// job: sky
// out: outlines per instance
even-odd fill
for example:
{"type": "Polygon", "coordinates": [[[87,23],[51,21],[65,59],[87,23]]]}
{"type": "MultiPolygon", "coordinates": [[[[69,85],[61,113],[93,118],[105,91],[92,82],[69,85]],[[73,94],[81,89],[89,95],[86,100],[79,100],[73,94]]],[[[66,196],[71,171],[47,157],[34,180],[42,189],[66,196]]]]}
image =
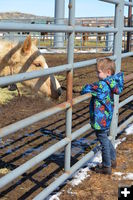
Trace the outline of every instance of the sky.
{"type": "MultiPolygon", "coordinates": [[[[13,11],[27,13],[38,15],[41,16],[47,16],[54,17],[54,12],[55,0],[0,0],[0,12],[15,12],[13,11]]],[[[75,12],[76,17],[90,17],[109,16],[114,16],[114,6],[115,5],[111,4],[97,0],[75,0],[76,4],[76,14],[75,12]]],[[[69,0],[65,0],[65,17],[68,17],[68,4],[69,0]]]]}

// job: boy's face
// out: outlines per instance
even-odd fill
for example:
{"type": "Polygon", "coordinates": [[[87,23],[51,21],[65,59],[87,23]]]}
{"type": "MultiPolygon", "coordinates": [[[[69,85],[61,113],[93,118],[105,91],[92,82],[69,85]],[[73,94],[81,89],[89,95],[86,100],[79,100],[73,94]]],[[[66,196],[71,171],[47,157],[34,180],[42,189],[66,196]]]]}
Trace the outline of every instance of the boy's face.
{"type": "Polygon", "coordinates": [[[108,77],[109,76],[111,76],[111,71],[110,70],[104,71],[100,70],[102,69],[97,69],[98,77],[101,81],[102,80],[108,77]]]}

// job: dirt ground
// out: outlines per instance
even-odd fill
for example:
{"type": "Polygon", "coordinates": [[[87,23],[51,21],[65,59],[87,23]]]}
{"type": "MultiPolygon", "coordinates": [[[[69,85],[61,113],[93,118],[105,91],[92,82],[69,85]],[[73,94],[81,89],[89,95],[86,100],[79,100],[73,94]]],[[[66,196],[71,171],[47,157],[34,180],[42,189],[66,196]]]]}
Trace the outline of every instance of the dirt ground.
{"type": "MultiPolygon", "coordinates": [[[[133,136],[128,136],[126,140],[118,146],[117,151],[117,168],[112,170],[112,175],[108,175],[96,174],[95,172],[89,171],[88,173],[88,177],[80,184],[74,187],[69,183],[60,190],[61,194],[60,197],[59,195],[60,200],[70,200],[68,199],[77,200],[104,200],[108,199],[109,200],[117,200],[118,198],[118,187],[125,187],[125,186],[129,187],[133,184],[133,180],[126,180],[123,178],[126,173],[133,173],[133,147],[132,143],[133,139],[133,136]],[[123,177],[121,177],[115,174],[117,172],[121,172],[123,173],[123,177]]],[[[121,138],[125,135],[123,134],[124,135],[119,138],[121,138]]]]}
{"type": "MultiPolygon", "coordinates": [[[[61,112],[46,119],[34,124],[15,133],[3,138],[0,142],[0,177],[24,163],[53,144],[65,137],[65,112],[61,112]]],[[[0,195],[0,200],[22,200],[26,199],[31,200],[60,175],[61,175],[64,170],[64,148],[61,151],[56,153],[33,168],[25,173],[10,184],[2,189],[0,195]]],[[[10,102],[4,105],[0,104],[0,128],[42,111],[50,107],[58,104],[66,100],[66,72],[56,75],[62,87],[63,93],[59,100],[52,100],[42,96],[39,96],[32,91],[32,92],[24,88],[21,91],[21,96],[20,98],[16,95],[10,102]],[[29,92],[24,93],[25,89],[29,92]]],[[[133,181],[125,180],[117,180],[119,179],[116,175],[108,176],[100,175],[90,172],[92,175],[83,181],[82,184],[72,188],[73,194],[68,193],[69,184],[65,185],[61,188],[62,194],[60,197],[61,200],[72,199],[88,199],[95,200],[97,199],[102,200],[106,199],[113,200],[117,199],[118,185],[129,185],[133,184],[133,181]]],[[[118,167],[113,171],[119,171],[124,173],[129,172],[133,172],[133,145],[132,147],[133,136],[128,136],[126,141],[119,145],[117,149],[118,167]]],[[[97,80],[95,66],[79,69],[74,71],[73,97],[79,96],[79,92],[84,84],[93,82],[97,80]]],[[[94,131],[90,130],[84,134],[82,138],[79,138],[72,143],[72,160],[71,158],[72,165],[78,161],[81,157],[93,147],[89,144],[95,139],[94,131]]],[[[89,100],[76,105],[73,109],[72,131],[74,131],[88,123],[89,115],[89,100]]],[[[52,54],[45,56],[47,62],[50,67],[56,66],[67,63],[67,56],[63,54],[56,55],[52,54]]],[[[130,102],[119,111],[119,124],[120,124],[133,114],[133,102],[130,102]]],[[[133,73],[133,57],[122,59],[122,69],[125,75],[133,73]]],[[[133,95],[133,81],[131,81],[127,83],[126,82],[124,91],[120,97],[120,102],[129,96],[133,95]]],[[[104,54],[75,54],[75,62],[86,60],[98,57],[105,56],[104,54]]],[[[120,135],[120,137],[124,137],[124,135],[120,135]]]]}

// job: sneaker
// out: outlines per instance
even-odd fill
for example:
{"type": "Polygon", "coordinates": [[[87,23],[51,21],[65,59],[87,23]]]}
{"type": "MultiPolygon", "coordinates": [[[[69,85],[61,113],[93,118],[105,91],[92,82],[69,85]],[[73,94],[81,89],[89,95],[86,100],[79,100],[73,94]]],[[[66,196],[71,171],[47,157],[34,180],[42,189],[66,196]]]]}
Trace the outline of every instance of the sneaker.
{"type": "Polygon", "coordinates": [[[116,160],[112,160],[111,162],[111,166],[114,170],[117,166],[117,164],[116,160]]]}
{"type": "Polygon", "coordinates": [[[102,163],[98,163],[96,166],[89,168],[93,171],[94,171],[98,168],[102,168],[103,167],[102,163]]]}
{"type": "Polygon", "coordinates": [[[97,172],[95,173],[107,174],[111,175],[112,174],[112,170],[111,167],[107,167],[103,166],[99,165],[101,166],[98,165],[98,166],[91,168],[91,170],[97,172]]]}

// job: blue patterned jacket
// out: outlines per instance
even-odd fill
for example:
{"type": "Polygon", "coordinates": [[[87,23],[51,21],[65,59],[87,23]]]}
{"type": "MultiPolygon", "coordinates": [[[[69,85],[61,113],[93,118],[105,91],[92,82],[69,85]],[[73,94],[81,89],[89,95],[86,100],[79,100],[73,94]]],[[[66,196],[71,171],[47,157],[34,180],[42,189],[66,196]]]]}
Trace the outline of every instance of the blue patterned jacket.
{"type": "Polygon", "coordinates": [[[90,103],[90,120],[92,128],[93,128],[96,130],[104,130],[109,129],[111,122],[113,113],[114,103],[114,94],[120,94],[123,90],[124,83],[123,76],[123,72],[120,72],[120,73],[110,76],[105,79],[99,81],[92,84],[88,84],[83,87],[81,93],[82,94],[91,93],[92,95],[92,97],[90,103]]]}

